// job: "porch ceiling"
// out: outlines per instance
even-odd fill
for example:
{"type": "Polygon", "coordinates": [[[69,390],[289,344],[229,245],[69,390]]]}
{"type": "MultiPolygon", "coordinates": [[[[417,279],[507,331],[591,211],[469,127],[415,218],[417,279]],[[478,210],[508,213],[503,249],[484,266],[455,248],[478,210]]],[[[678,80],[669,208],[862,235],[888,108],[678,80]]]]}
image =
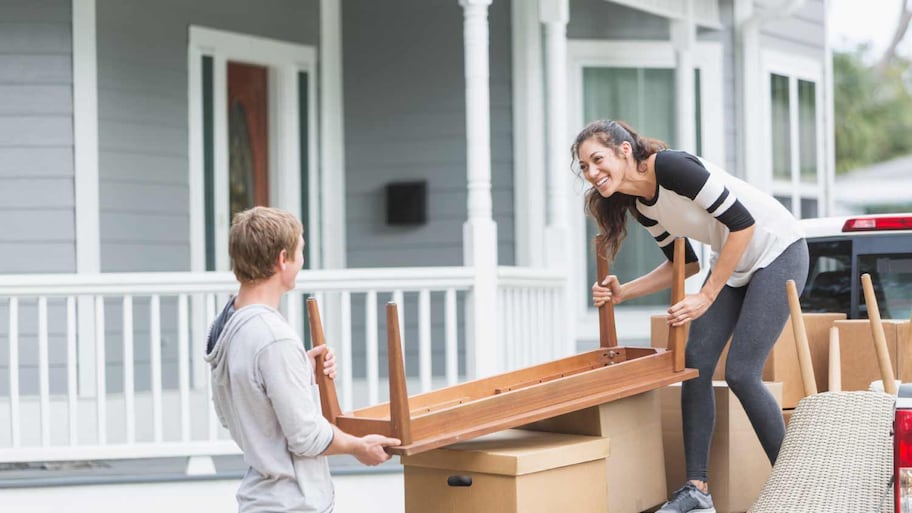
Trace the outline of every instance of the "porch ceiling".
{"type": "MultiPolygon", "coordinates": [[[[607,1],[672,19],[683,19],[686,15],[687,2],[679,0],[605,0],[607,1]]],[[[698,25],[710,28],[722,28],[719,12],[718,0],[692,0],[694,21],[698,25]]]]}

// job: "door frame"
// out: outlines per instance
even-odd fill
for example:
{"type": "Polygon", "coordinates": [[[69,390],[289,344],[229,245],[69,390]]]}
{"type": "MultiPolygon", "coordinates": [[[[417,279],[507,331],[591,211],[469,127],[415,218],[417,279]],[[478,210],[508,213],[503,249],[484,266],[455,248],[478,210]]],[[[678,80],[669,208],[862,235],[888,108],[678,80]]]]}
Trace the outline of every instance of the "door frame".
{"type": "MultiPolygon", "coordinates": [[[[203,124],[202,56],[213,57],[212,96],[214,106],[227,104],[227,61],[237,61],[268,67],[269,113],[269,197],[271,206],[286,209],[301,218],[301,162],[298,76],[301,71],[307,73],[308,177],[308,208],[309,226],[305,226],[307,241],[309,267],[319,269],[321,240],[319,192],[320,188],[318,143],[317,52],[314,47],[198,26],[190,26],[188,52],[189,183],[191,271],[206,271],[206,247],[203,124]]],[[[213,111],[213,186],[215,234],[215,268],[219,271],[229,270],[230,262],[227,250],[229,220],[227,110],[215,107],[213,111]]]]}
{"type": "MultiPolygon", "coordinates": [[[[573,40],[568,42],[568,125],[577,128],[567,138],[571,141],[588,120],[583,120],[583,68],[594,66],[674,69],[676,65],[675,50],[672,41],[573,40]]],[[[726,168],[724,108],[723,69],[723,45],[714,41],[698,41],[693,49],[693,67],[700,70],[701,119],[702,157],[726,168]]],[[[570,266],[568,279],[572,280],[572,300],[576,313],[576,334],[598,334],[598,313],[585,298],[582,282],[586,272],[586,256],[583,252],[585,235],[585,217],[582,213],[580,190],[584,186],[576,176],[572,176],[568,203],[568,240],[573,241],[570,245],[570,266]]],[[[618,333],[629,339],[648,340],[650,336],[650,316],[664,312],[665,308],[640,306],[634,307],[619,306],[617,310],[624,313],[616,317],[618,333]]],[[[688,290],[698,284],[699,277],[687,281],[688,290]]]]}

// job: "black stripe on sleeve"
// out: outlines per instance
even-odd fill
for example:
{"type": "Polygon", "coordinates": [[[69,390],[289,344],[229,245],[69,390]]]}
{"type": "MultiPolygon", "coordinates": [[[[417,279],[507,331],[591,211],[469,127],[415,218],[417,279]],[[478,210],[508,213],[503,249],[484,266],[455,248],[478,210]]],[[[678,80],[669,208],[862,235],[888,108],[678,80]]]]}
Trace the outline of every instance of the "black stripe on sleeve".
{"type": "Polygon", "coordinates": [[[736,200],[725,212],[719,215],[717,219],[728,227],[731,232],[739,231],[747,228],[755,224],[755,220],[750,213],[741,202],[736,200]]]}
{"type": "MultiPolygon", "coordinates": [[[[697,262],[698,258],[689,239],[685,238],[685,263],[697,262]]],[[[672,243],[661,248],[668,261],[673,263],[674,253],[674,244],[672,243]]]]}
{"type": "Polygon", "coordinates": [[[664,240],[669,236],[669,232],[665,231],[659,235],[654,237],[655,240],[660,243],[664,240]]]}
{"type": "Polygon", "coordinates": [[[723,191],[716,200],[711,204],[707,210],[708,213],[713,214],[719,207],[728,197],[730,193],[729,192],[728,188],[724,188],[723,191]]]}

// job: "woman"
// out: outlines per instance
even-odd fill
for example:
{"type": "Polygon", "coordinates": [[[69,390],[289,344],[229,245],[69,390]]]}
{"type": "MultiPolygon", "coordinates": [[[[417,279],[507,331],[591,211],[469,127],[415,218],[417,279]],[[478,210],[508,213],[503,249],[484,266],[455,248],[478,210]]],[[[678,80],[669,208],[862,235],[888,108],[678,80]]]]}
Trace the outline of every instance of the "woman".
{"type": "MultiPolygon", "coordinates": [[[[771,463],[775,461],[786,431],[778,404],[760,380],[763,365],[790,315],[784,297],[786,280],[793,279],[802,290],[808,270],[808,248],[795,218],[773,197],[683,151],[670,151],[662,141],[642,137],[624,122],[601,120],[589,124],[577,137],[571,150],[583,176],[592,186],[586,197],[587,212],[597,221],[601,232],[596,241],[601,253],[615,256],[626,233],[625,224],[628,211],[649,231],[670,261],[674,238],[691,238],[712,247],[711,271],[699,292],[688,296],[668,309],[668,323],[676,327],[692,321],[685,357],[687,367],[699,369],[699,378],[683,382],[681,401],[687,481],[657,513],[715,512],[708,486],[708,460],[715,413],[711,376],[727,341],[731,338],[725,374],[728,385],[740,400],[771,463]]],[[[615,304],[671,287],[672,267],[668,260],[649,273],[623,284],[613,275],[591,287],[596,308],[609,301],[615,304]]],[[[688,277],[700,270],[698,260],[688,240],[686,255],[688,277]]]]}

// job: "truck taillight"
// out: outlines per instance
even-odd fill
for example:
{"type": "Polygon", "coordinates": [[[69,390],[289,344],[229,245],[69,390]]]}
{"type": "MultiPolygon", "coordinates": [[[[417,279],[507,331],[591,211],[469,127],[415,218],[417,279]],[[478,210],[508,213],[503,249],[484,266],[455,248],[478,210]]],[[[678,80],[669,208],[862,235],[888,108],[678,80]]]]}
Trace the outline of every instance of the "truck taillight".
{"type": "Polygon", "coordinates": [[[912,410],[906,409],[897,409],[894,423],[894,462],[895,496],[895,513],[912,513],[912,410]]]}
{"type": "Polygon", "coordinates": [[[842,232],[872,231],[881,230],[908,230],[912,229],[912,217],[908,216],[878,216],[880,217],[854,218],[846,220],[843,226],[842,232]]]}

